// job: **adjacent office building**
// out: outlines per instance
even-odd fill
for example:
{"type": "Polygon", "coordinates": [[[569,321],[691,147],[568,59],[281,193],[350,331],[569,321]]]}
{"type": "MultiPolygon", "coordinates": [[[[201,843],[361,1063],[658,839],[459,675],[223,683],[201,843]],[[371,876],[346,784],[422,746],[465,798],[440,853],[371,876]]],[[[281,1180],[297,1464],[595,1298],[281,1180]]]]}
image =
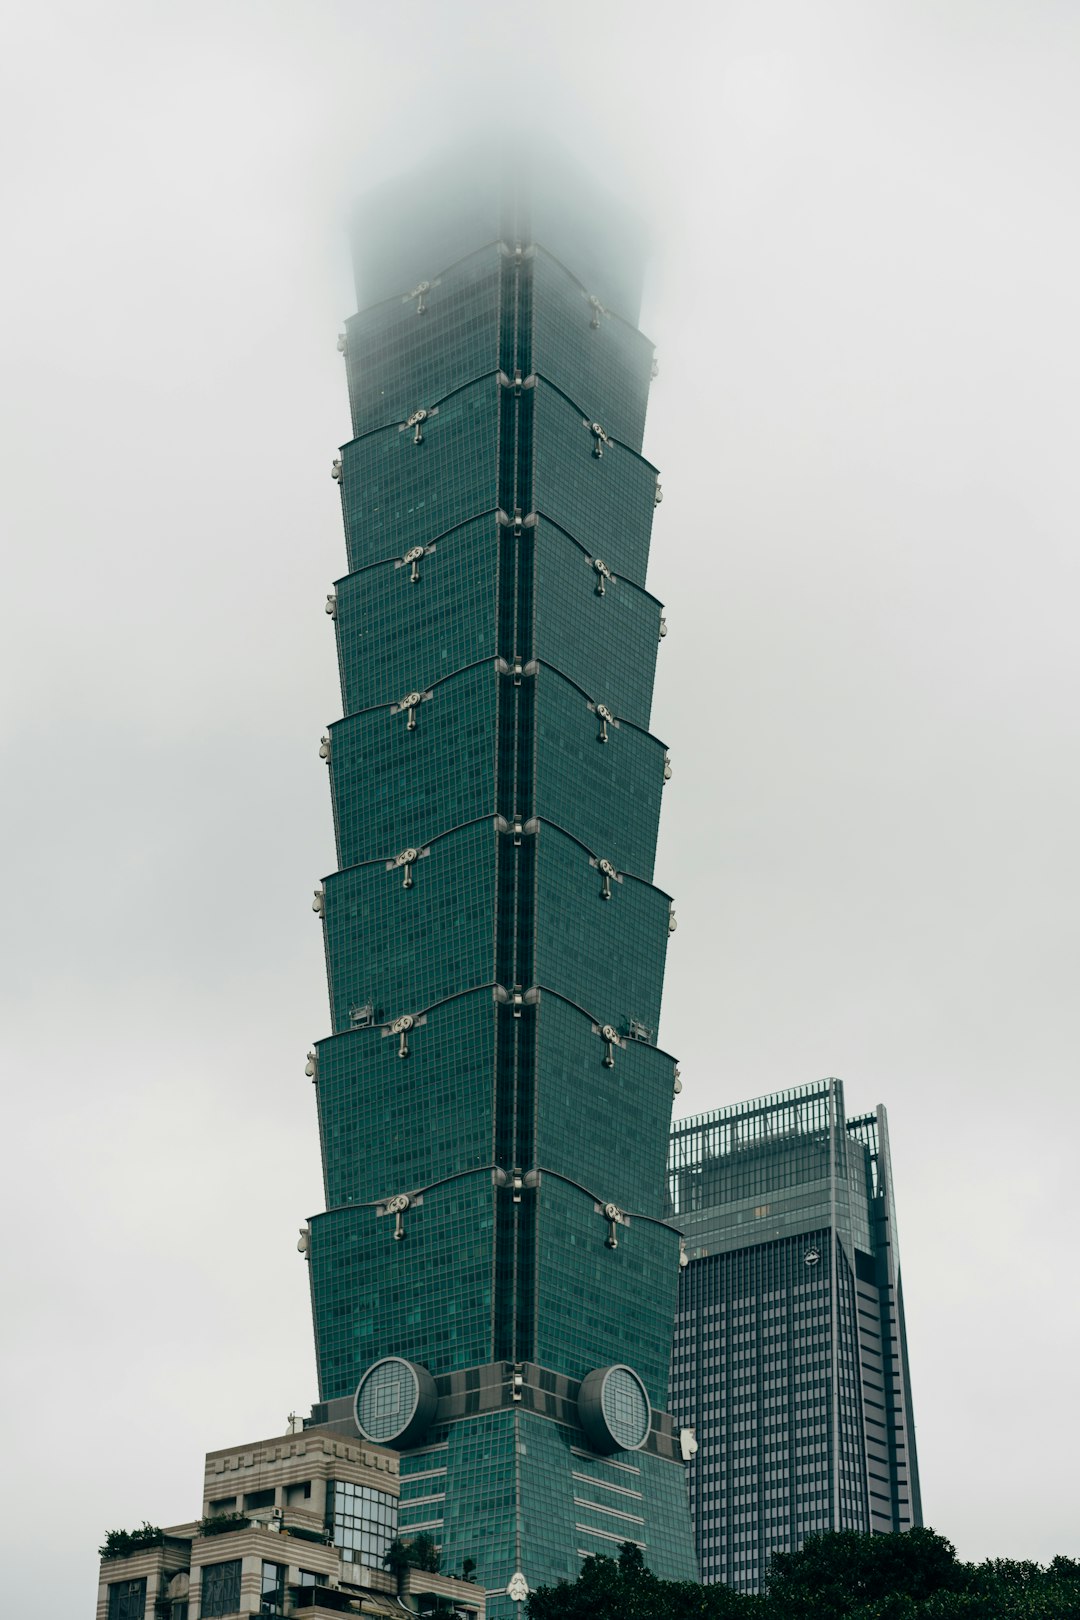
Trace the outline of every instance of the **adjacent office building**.
{"type": "Polygon", "coordinates": [[[520,171],[507,187],[481,171],[399,186],[363,208],[354,240],[360,310],[342,334],[354,433],[336,461],[349,566],[326,604],[335,621],[343,713],[325,736],[338,862],[314,897],[324,930],[333,1028],[308,1062],[317,1089],[326,1207],[305,1229],[321,1395],[314,1419],[398,1450],[401,1460],[400,1532],[432,1535],[448,1568],[474,1558],[492,1617],[520,1614],[529,1588],[577,1575],[583,1557],[636,1541],[657,1575],[694,1578],[696,1567],[679,1436],[665,1410],[681,1242],[665,1216],[664,1179],[676,1062],[655,1043],[672,904],[652,872],[667,752],[650,728],[654,666],[664,621],[645,579],[659,479],[641,451],[654,349],[636,326],[643,255],[611,208],[547,168],[531,185],[520,171]]]}
{"type": "Polygon", "coordinates": [[[206,1456],[201,1511],[190,1523],[113,1537],[100,1567],[96,1620],[217,1620],[221,1617],[281,1617],[301,1613],[309,1620],[336,1620],[340,1616],[401,1616],[439,1613],[446,1620],[484,1620],[484,1595],[476,1584],[459,1576],[410,1569],[395,1577],[386,1568],[383,1558],[396,1534],[400,1484],[398,1456],[392,1451],[326,1430],[305,1430],[297,1419],[283,1435],[211,1452],[206,1456]]]}
{"type": "Polygon", "coordinates": [[[671,1409],[677,1421],[695,1429],[699,1449],[689,1468],[691,1499],[702,1577],[748,1591],[760,1589],[773,1551],[797,1549],[809,1533],[846,1528],[867,1532],[903,1531],[922,1522],[885,1109],[848,1120],[840,1080],[829,1080],[676,1122],[671,1132],[670,1214],[685,1232],[688,1263],[681,1277],[671,1370],[671,1409]]]}

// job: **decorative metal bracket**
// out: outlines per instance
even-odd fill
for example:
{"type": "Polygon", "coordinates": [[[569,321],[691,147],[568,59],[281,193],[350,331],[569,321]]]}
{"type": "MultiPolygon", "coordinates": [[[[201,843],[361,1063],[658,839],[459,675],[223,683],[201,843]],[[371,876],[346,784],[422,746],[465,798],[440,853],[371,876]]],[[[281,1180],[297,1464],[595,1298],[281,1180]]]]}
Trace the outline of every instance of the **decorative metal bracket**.
{"type": "Polygon", "coordinates": [[[320,740],[319,753],[319,757],[329,764],[331,757],[331,741],[329,733],[324,733],[320,740]]]}
{"type": "Polygon", "coordinates": [[[660,368],[658,359],[654,353],[651,363],[650,372],[650,377],[654,380],[658,377],[660,368]]]}
{"type": "Polygon", "coordinates": [[[659,506],[663,500],[663,490],[659,478],[657,478],[654,491],[654,506],[659,506]]]}
{"type": "Polygon", "coordinates": [[[506,1595],[515,1603],[525,1602],[529,1596],[530,1590],[527,1580],[523,1573],[516,1570],[512,1575],[506,1587],[506,1595]]]}
{"type": "Polygon", "coordinates": [[[346,331],[340,331],[337,337],[337,351],[344,356],[348,354],[348,337],[346,331]]]}
{"type": "Polygon", "coordinates": [[[427,307],[425,297],[435,286],[439,285],[439,277],[434,280],[423,280],[413,289],[402,297],[402,303],[408,303],[416,300],[416,315],[426,314],[427,307]]]}
{"type": "Polygon", "coordinates": [[[423,1195],[402,1193],[388,1198],[377,1206],[377,1217],[392,1216],[395,1222],[393,1236],[395,1242],[404,1239],[405,1235],[403,1218],[406,1210],[418,1208],[423,1202],[423,1195]]]}
{"type": "Polygon", "coordinates": [[[658,640],[662,640],[668,635],[668,627],[666,617],[662,615],[660,619],[658,633],[658,640]]]}
{"type": "Polygon", "coordinates": [[[668,926],[668,930],[669,934],[674,933],[677,928],[677,922],[675,908],[669,905],[668,926]]]}
{"type": "Polygon", "coordinates": [[[500,657],[495,658],[495,666],[498,673],[504,675],[513,676],[515,685],[520,685],[523,677],[535,676],[540,668],[538,660],[532,659],[523,663],[519,655],[515,654],[512,663],[500,657]]]}
{"type": "Polygon", "coordinates": [[[535,816],[523,821],[521,817],[516,815],[510,820],[500,815],[494,817],[496,830],[503,834],[512,834],[515,846],[520,846],[524,836],[530,836],[536,834],[539,829],[539,820],[535,816]]]}
{"type": "Polygon", "coordinates": [[[682,1090],[681,1071],[679,1064],[675,1063],[673,1071],[673,1094],[676,1095],[680,1094],[682,1090]]]}
{"type": "Polygon", "coordinates": [[[405,1014],[395,1019],[389,1024],[383,1027],[382,1033],[384,1038],[388,1036],[399,1038],[398,1057],[404,1059],[408,1057],[410,1052],[408,1040],[409,1033],[415,1029],[420,1027],[427,1021],[423,1015],[414,1016],[405,1014]]]}
{"type": "Polygon", "coordinates": [[[516,508],[512,517],[500,507],[496,513],[496,519],[500,526],[513,528],[515,536],[520,536],[523,529],[536,526],[538,519],[538,514],[533,512],[523,515],[520,508],[516,508]]]}
{"type": "Polygon", "coordinates": [[[608,726],[619,729],[619,722],[605,704],[601,703],[594,704],[590,702],[588,706],[590,710],[596,714],[600,722],[600,727],[597,740],[605,745],[608,741],[608,726]]]}
{"type": "Polygon", "coordinates": [[[605,445],[609,446],[613,442],[607,434],[602,425],[597,421],[583,420],[583,425],[591,434],[593,438],[593,454],[596,459],[602,458],[605,445]]]}
{"type": "Polygon", "coordinates": [[[386,863],[385,869],[389,871],[403,869],[403,888],[410,889],[413,885],[412,867],[421,859],[429,855],[429,848],[408,847],[402,851],[394,858],[386,863]]]}
{"type": "Polygon", "coordinates": [[[324,909],[325,891],[321,888],[314,890],[314,897],[312,903],[312,910],[318,915],[323,915],[324,909]]]}
{"type": "Polygon", "coordinates": [[[601,317],[609,313],[595,295],[589,294],[587,300],[591,308],[590,327],[594,330],[600,329],[601,317]]]}
{"type": "Polygon", "coordinates": [[[304,1072],[314,1083],[317,1079],[318,1069],[318,1057],[315,1049],[310,1049],[307,1054],[304,1072]]]}
{"type": "Polygon", "coordinates": [[[663,780],[666,782],[670,780],[672,776],[672,769],[670,755],[665,751],[663,773],[663,780]]]}
{"type": "Polygon", "coordinates": [[[605,1044],[604,1067],[614,1068],[614,1051],[616,1047],[625,1049],[626,1043],[613,1025],[606,1024],[602,1026],[593,1025],[593,1031],[599,1035],[605,1044]]]}
{"type": "Polygon", "coordinates": [[[331,592],[326,595],[325,611],[327,615],[336,621],[337,615],[337,609],[338,601],[336,592],[331,592]]]}
{"type": "Polygon", "coordinates": [[[410,567],[410,583],[414,584],[420,581],[419,563],[423,557],[433,552],[436,548],[434,544],[425,546],[421,545],[414,546],[407,551],[402,558],[395,560],[395,570],[404,567],[410,567]]]}
{"type": "Polygon", "coordinates": [[[602,598],[605,594],[605,580],[611,582],[615,579],[612,573],[604,561],[598,557],[593,560],[593,566],[598,576],[596,588],[596,594],[602,598]]]}
{"type": "Polygon", "coordinates": [[[536,985],[524,989],[520,984],[516,984],[509,990],[504,986],[496,984],[493,988],[493,996],[497,1005],[511,1005],[514,1018],[521,1018],[523,1006],[536,1005],[540,1002],[540,989],[536,985]]]}
{"type": "Polygon", "coordinates": [[[423,692],[416,690],[408,693],[395,704],[391,705],[391,713],[408,712],[407,729],[412,731],[417,729],[416,710],[422,702],[429,700],[433,695],[431,691],[423,692]]]}
{"type": "Polygon", "coordinates": [[[412,442],[416,445],[423,443],[423,424],[438,413],[438,405],[430,408],[420,407],[413,411],[403,424],[399,424],[398,432],[402,432],[410,429],[414,430],[412,442]]]}
{"type": "Polygon", "coordinates": [[[342,481],[343,473],[342,462],[341,458],[333,458],[331,469],[331,475],[334,480],[340,484],[342,481]]]}
{"type": "Polygon", "coordinates": [[[630,1224],[629,1217],[614,1201],[594,1204],[594,1210],[602,1216],[608,1224],[608,1234],[605,1240],[605,1246],[611,1249],[618,1248],[617,1226],[621,1225],[625,1227],[630,1224]]]}
{"type": "Polygon", "coordinates": [[[501,387],[512,388],[515,396],[520,397],[523,391],[535,388],[538,379],[534,373],[524,376],[518,367],[511,378],[505,371],[499,370],[496,374],[496,380],[501,387]]]}
{"type": "Polygon", "coordinates": [[[598,869],[602,878],[602,885],[599,897],[603,900],[610,900],[612,896],[611,882],[622,883],[623,879],[612,863],[605,858],[590,858],[590,865],[598,869]]]}

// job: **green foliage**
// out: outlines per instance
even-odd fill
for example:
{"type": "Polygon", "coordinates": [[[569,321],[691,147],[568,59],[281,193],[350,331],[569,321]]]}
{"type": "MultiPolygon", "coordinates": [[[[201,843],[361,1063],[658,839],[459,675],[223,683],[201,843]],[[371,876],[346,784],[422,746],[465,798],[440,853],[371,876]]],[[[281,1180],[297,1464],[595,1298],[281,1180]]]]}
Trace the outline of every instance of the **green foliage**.
{"type": "Polygon", "coordinates": [[[439,1548],[429,1535],[422,1533],[410,1541],[397,1538],[391,1542],[383,1558],[383,1564],[394,1576],[400,1586],[404,1574],[409,1568],[428,1573],[439,1573],[441,1557],[439,1548]]]}
{"type": "Polygon", "coordinates": [[[145,1520],[140,1528],[132,1531],[112,1530],[106,1533],[105,1541],[98,1549],[100,1559],[105,1560],[126,1557],[143,1548],[160,1546],[163,1542],[163,1532],[160,1527],[152,1526],[145,1520]]]}
{"type": "Polygon", "coordinates": [[[421,1533],[406,1545],[409,1562],[413,1568],[429,1573],[439,1573],[441,1558],[439,1549],[429,1534],[421,1533]]]}
{"type": "Polygon", "coordinates": [[[587,1558],[576,1583],[561,1582],[555,1587],[542,1587],[530,1594],[527,1605],[528,1620],[724,1620],[765,1616],[761,1599],[739,1595],[722,1586],[660,1580],[647,1568],[640,1548],[628,1541],[620,1548],[618,1561],[602,1556],[587,1558]]]}
{"type": "Polygon", "coordinates": [[[721,1586],[659,1580],[648,1570],[639,1547],[624,1542],[617,1558],[587,1558],[577,1581],[539,1589],[528,1597],[528,1620],[1080,1620],[1080,1563],[1060,1556],[1048,1566],[999,1559],[972,1566],[959,1561],[950,1542],[930,1529],[915,1529],[903,1535],[873,1536],[844,1531],[809,1537],[798,1553],[775,1555],[765,1596],[741,1595],[721,1586]]]}
{"type": "Polygon", "coordinates": [[[399,1583],[407,1569],[411,1567],[411,1562],[408,1548],[405,1542],[399,1538],[395,1538],[389,1545],[383,1556],[383,1564],[395,1577],[399,1583]]]}
{"type": "Polygon", "coordinates": [[[243,1513],[231,1511],[205,1517],[200,1522],[199,1531],[202,1536],[218,1535],[246,1528],[250,1522],[249,1517],[243,1513]]]}
{"type": "Polygon", "coordinates": [[[467,1556],[463,1561],[462,1566],[461,1579],[466,1582],[471,1583],[475,1583],[475,1571],[477,1567],[475,1559],[467,1556]]]}
{"type": "MultiPolygon", "coordinates": [[[[840,1620],[868,1605],[881,1606],[886,1599],[903,1598],[919,1604],[936,1593],[961,1591],[968,1583],[965,1568],[957,1561],[954,1546],[932,1530],[919,1528],[902,1535],[869,1535],[848,1531],[809,1536],[797,1553],[774,1555],[767,1587],[774,1608],[796,1620],[840,1620]]],[[[902,1620],[904,1610],[899,1609],[895,1620],[902,1620]]]]}

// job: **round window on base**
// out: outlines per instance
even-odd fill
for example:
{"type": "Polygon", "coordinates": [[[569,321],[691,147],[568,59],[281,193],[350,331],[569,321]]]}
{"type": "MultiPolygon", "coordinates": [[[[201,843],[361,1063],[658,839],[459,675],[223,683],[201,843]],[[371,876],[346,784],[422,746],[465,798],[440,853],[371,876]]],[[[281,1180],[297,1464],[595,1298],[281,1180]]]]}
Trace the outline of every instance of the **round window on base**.
{"type": "Polygon", "coordinates": [[[434,1380],[427,1368],[398,1357],[387,1357],[373,1364],[362,1377],[354,1399],[354,1415],[357,1428],[364,1437],[377,1444],[404,1448],[419,1443],[433,1420],[437,1404],[437,1394],[434,1380]]]}
{"type": "Polygon", "coordinates": [[[624,1365],[615,1365],[591,1371],[582,1382],[578,1393],[578,1412],[582,1427],[592,1449],[601,1453],[641,1449],[648,1437],[651,1426],[651,1406],[643,1382],[632,1369],[624,1365]]]}

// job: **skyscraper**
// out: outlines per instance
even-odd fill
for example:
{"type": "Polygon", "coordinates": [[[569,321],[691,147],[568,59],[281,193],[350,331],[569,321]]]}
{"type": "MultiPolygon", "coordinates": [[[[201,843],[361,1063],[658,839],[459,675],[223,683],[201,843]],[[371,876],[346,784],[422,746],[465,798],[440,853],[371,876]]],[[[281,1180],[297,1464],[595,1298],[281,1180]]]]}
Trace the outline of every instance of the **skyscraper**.
{"type": "Polygon", "coordinates": [[[842,1082],[831,1079],[676,1122],[671,1132],[670,1211],[686,1233],[688,1264],[681,1277],[672,1361],[671,1407],[679,1422],[694,1427],[699,1448],[690,1468],[691,1500],[703,1580],[759,1590],[773,1551],[797,1549],[808,1533],[847,1528],[873,1532],[901,1531],[922,1522],[885,1109],[846,1120],[842,1082]]]}
{"type": "Polygon", "coordinates": [[[616,214],[545,172],[532,182],[477,173],[464,189],[447,174],[377,198],[360,214],[355,258],[360,306],[343,334],[354,435],[337,460],[349,569],[326,603],[335,620],[344,714],[325,737],[339,866],[315,895],[324,928],[333,1031],[313,1053],[327,1209],[306,1230],[321,1399],[315,1417],[401,1451],[400,1533],[427,1531],[451,1567],[475,1558],[493,1617],[517,1613],[528,1587],[577,1574],[581,1557],[636,1540],[658,1575],[696,1574],[680,1444],[664,1408],[680,1249],[664,1210],[664,1173],[675,1064],[655,1043],[671,903],[652,876],[667,753],[648,728],[661,609],[644,585],[658,476],[640,452],[654,350],[636,327],[642,255],[616,214]]]}

